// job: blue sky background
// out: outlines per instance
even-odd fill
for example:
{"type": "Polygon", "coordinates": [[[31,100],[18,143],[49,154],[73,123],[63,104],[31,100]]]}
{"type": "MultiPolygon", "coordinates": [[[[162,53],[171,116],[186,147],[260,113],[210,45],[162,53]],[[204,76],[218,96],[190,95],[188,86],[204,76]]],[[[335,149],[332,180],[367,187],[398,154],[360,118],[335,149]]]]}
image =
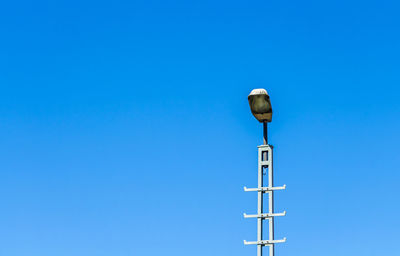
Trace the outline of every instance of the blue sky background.
{"type": "Polygon", "coordinates": [[[288,237],[287,243],[276,247],[277,255],[335,256],[340,255],[399,255],[398,239],[400,235],[399,173],[400,113],[400,32],[399,2],[394,1],[146,1],[11,1],[0,6],[0,255],[9,256],[145,256],[168,255],[181,256],[228,255],[233,256],[256,255],[255,246],[244,246],[242,241],[256,239],[256,221],[242,218],[242,212],[256,212],[256,194],[243,192],[243,186],[254,187],[257,181],[257,145],[262,143],[261,125],[250,114],[246,97],[253,88],[265,87],[270,93],[274,110],[273,122],[270,126],[270,143],[275,146],[275,184],[288,184],[286,191],[276,193],[276,211],[287,210],[288,214],[276,220],[276,238],[288,237]]]}

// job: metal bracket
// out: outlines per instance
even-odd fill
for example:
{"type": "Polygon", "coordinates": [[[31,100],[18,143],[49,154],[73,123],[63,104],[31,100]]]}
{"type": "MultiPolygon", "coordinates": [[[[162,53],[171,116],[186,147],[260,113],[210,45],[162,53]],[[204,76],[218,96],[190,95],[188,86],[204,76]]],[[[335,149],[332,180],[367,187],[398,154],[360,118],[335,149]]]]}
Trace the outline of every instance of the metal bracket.
{"type": "Polygon", "coordinates": [[[269,218],[273,217],[284,216],[286,215],[286,211],[285,211],[281,213],[264,213],[260,215],[258,214],[249,215],[245,213],[243,214],[244,216],[244,218],[269,218]]]}
{"type": "Polygon", "coordinates": [[[286,237],[280,240],[265,240],[257,241],[253,241],[247,242],[249,241],[244,240],[244,244],[247,245],[262,245],[267,246],[272,245],[276,243],[282,243],[286,242],[286,237]]]}
{"type": "Polygon", "coordinates": [[[257,192],[261,191],[265,193],[270,191],[279,190],[285,190],[286,188],[286,183],[285,185],[278,187],[269,187],[253,188],[247,188],[245,185],[244,190],[246,192],[250,192],[254,191],[257,192]]]}

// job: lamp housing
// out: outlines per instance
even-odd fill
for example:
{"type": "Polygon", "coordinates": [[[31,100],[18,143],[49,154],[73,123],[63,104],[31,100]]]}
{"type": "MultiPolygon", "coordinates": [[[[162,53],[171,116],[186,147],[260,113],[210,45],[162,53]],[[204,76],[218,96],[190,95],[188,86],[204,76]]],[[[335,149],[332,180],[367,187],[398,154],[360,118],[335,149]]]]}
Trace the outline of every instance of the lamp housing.
{"type": "Polygon", "coordinates": [[[255,89],[253,90],[252,90],[248,97],[248,99],[251,111],[254,116],[259,122],[263,123],[272,121],[272,108],[270,100],[268,93],[265,89],[255,89]]]}

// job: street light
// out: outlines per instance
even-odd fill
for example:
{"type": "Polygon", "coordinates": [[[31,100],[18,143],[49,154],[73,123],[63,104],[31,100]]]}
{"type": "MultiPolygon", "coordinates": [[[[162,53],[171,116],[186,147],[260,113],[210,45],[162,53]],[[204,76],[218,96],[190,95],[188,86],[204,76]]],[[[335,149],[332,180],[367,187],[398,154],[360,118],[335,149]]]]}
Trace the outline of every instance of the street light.
{"type": "Polygon", "coordinates": [[[265,89],[255,89],[253,90],[252,90],[248,97],[248,99],[251,111],[254,116],[259,122],[263,123],[264,139],[264,145],[268,145],[267,123],[272,121],[272,108],[270,100],[268,93],[265,89]]]}
{"type": "Polygon", "coordinates": [[[272,120],[272,109],[271,105],[270,98],[267,91],[264,89],[256,89],[252,90],[248,97],[248,99],[251,110],[252,113],[259,122],[271,122],[272,120]]]}
{"type": "Polygon", "coordinates": [[[279,187],[273,187],[273,146],[268,144],[267,131],[267,123],[272,121],[272,109],[269,95],[265,89],[253,89],[248,97],[250,108],[252,113],[259,122],[263,123],[264,136],[264,141],[263,145],[258,146],[258,188],[250,188],[244,187],[244,191],[255,191],[258,195],[258,209],[257,214],[244,214],[244,218],[257,218],[257,241],[250,242],[244,241],[245,245],[257,245],[257,256],[262,256],[262,246],[269,246],[269,256],[274,256],[274,245],[277,243],[282,243],[286,241],[286,238],[279,240],[274,240],[274,218],[280,216],[286,216],[286,211],[279,213],[274,213],[274,190],[282,190],[286,188],[286,185],[279,187]],[[269,236],[268,240],[263,240],[263,220],[265,219],[269,221],[268,230],[269,228],[269,236]],[[263,197],[264,193],[268,193],[268,213],[263,213],[263,197]],[[264,187],[263,180],[264,173],[268,173],[268,185],[264,187]]]}

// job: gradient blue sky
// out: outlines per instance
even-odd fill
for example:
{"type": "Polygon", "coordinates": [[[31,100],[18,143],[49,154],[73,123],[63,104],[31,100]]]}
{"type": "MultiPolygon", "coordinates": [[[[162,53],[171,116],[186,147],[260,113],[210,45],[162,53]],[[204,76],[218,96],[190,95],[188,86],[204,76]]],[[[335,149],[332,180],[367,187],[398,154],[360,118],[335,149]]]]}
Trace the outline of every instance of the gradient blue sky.
{"type": "Polygon", "coordinates": [[[274,110],[273,122],[270,126],[270,141],[275,147],[275,180],[277,185],[288,184],[287,191],[276,193],[276,211],[287,210],[288,215],[276,220],[276,238],[288,237],[287,244],[277,245],[276,256],[399,255],[400,205],[399,201],[400,89],[400,4],[396,1],[146,1],[18,1],[2,2],[0,10],[0,256],[153,256],[256,255],[255,246],[244,246],[242,241],[256,239],[256,221],[242,218],[242,212],[254,213],[256,209],[256,194],[243,192],[243,186],[254,187],[257,181],[257,147],[261,142],[261,126],[250,114],[246,97],[252,88],[265,87],[270,93],[274,110]]]}

